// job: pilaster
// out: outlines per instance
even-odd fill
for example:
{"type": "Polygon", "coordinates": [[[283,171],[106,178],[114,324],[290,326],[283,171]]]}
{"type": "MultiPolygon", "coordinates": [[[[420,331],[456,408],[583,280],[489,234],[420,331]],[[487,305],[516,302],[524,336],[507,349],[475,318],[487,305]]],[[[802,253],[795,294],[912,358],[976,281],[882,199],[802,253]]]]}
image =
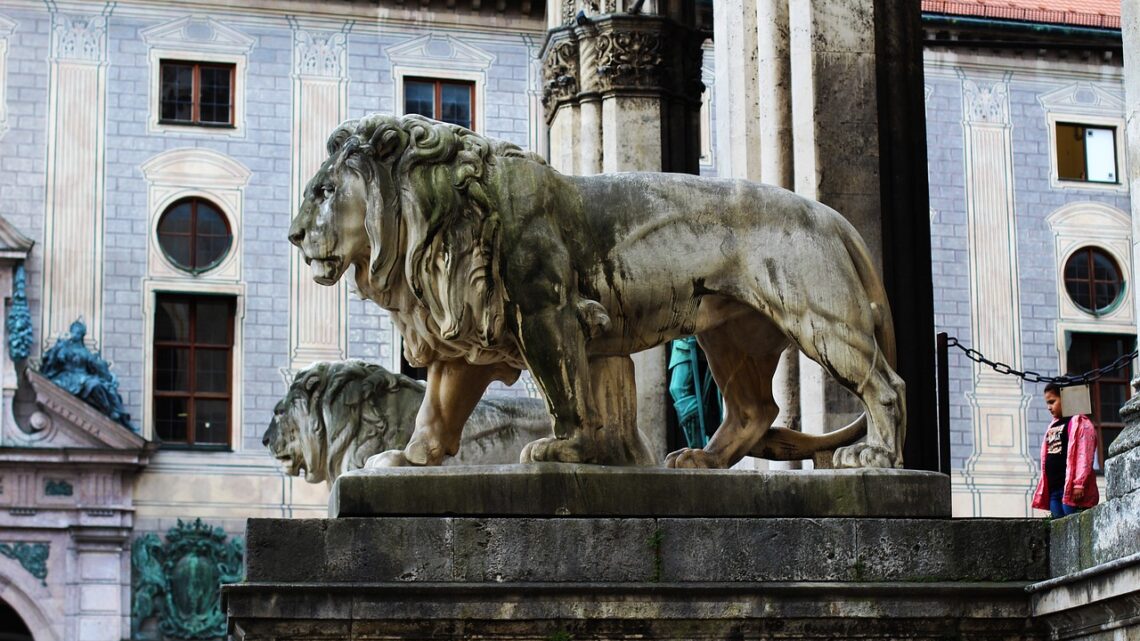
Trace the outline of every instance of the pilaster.
{"type": "MultiPolygon", "coordinates": [[[[968,219],[971,320],[971,345],[979,351],[1021,370],[1021,319],[1013,180],[1012,130],[1009,114],[1009,73],[996,77],[969,77],[959,71],[962,84],[967,214],[968,219]]],[[[978,516],[1027,516],[1036,468],[1028,453],[1026,408],[1030,399],[1024,393],[1019,379],[997,373],[987,366],[974,364],[974,393],[967,394],[972,408],[974,449],[960,475],[963,482],[957,489],[957,511],[978,516]]]]}
{"type": "MultiPolygon", "coordinates": [[[[327,135],[346,118],[348,74],[347,63],[347,34],[351,25],[346,23],[340,31],[317,31],[305,29],[294,21],[292,155],[292,212],[298,212],[306,183],[327,157],[325,146],[327,135]]],[[[340,360],[347,357],[347,278],[327,287],[316,284],[308,275],[308,269],[299,251],[292,248],[290,276],[289,355],[290,369],[297,370],[319,360],[340,360]]]]}
{"type": "Polygon", "coordinates": [[[46,344],[65,331],[71,322],[82,316],[88,326],[88,340],[97,346],[101,343],[103,280],[104,162],[106,114],[107,21],[112,5],[107,5],[102,14],[65,14],[52,2],[51,7],[52,26],[49,71],[45,216],[44,229],[42,326],[38,337],[46,344]]]}

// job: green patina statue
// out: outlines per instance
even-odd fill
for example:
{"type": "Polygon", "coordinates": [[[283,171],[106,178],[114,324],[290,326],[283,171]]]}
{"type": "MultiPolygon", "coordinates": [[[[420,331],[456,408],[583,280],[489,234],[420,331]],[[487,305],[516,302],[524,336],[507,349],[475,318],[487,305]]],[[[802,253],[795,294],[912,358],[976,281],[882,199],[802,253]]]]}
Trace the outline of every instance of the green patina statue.
{"type": "Polygon", "coordinates": [[[106,362],[98,352],[92,352],[84,343],[87,329],[83,320],[75,320],[70,327],[69,334],[58,339],[56,343],[45,352],[41,360],[40,373],[57,385],[91,405],[112,420],[130,429],[137,431],[131,422],[118,390],[118,381],[106,362]]]}
{"type": "Polygon", "coordinates": [[[524,368],[531,370],[554,419],[554,433],[525,447],[521,460],[633,465],[655,463],[636,427],[632,355],[687,334],[696,336],[724,398],[725,417],[706,446],[670,453],[667,466],[727,468],[746,455],[780,459],[804,458],[833,447],[835,466],[901,467],[905,424],[904,383],[894,370],[894,330],[886,295],[866,246],[849,222],[831,208],[779,188],[738,180],[717,180],[677,174],[632,173],[576,177],[563,175],[514,145],[421,117],[374,114],[339,125],[328,140],[328,158],[310,181],[288,236],[301,250],[318,284],[333,285],[353,266],[359,292],[389,311],[404,340],[407,361],[428,368],[425,395],[407,446],[375,456],[368,465],[438,465],[458,451],[465,421],[491,381],[513,382],[524,368]],[[784,348],[793,343],[862,401],[867,412],[848,427],[821,438],[771,426],[779,411],[772,394],[772,379],[784,348]]]}
{"type": "Polygon", "coordinates": [[[722,415],[720,396],[705,358],[693,336],[678,338],[672,342],[669,364],[670,376],[669,390],[680,427],[689,448],[702,448],[706,445],[714,429],[719,426],[722,415]]]}

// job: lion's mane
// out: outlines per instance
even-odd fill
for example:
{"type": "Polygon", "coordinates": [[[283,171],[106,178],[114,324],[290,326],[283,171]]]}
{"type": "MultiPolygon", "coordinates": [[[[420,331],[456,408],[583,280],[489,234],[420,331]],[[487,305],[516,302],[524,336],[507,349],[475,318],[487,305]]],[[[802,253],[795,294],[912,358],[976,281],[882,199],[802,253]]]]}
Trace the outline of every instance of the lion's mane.
{"type": "Polygon", "coordinates": [[[395,374],[362,361],[351,360],[315,364],[297,374],[282,402],[286,412],[302,412],[302,416],[290,416],[296,425],[308,471],[331,482],[343,472],[362,467],[368,456],[406,442],[411,432],[411,419],[418,407],[418,402],[412,403],[407,417],[399,415],[396,395],[405,390],[410,391],[417,402],[424,392],[423,385],[413,379],[395,374]]]}
{"type": "Polygon", "coordinates": [[[419,366],[438,359],[462,357],[473,363],[502,361],[506,352],[507,362],[520,369],[524,365],[512,338],[505,331],[505,294],[497,285],[503,211],[488,180],[499,158],[525,158],[544,165],[545,160],[510,143],[489,139],[465,128],[412,115],[399,117],[376,114],[341,124],[328,139],[329,171],[343,167],[356,172],[370,185],[365,226],[371,245],[366,293],[393,312],[405,341],[405,355],[410,362],[419,366]]]}

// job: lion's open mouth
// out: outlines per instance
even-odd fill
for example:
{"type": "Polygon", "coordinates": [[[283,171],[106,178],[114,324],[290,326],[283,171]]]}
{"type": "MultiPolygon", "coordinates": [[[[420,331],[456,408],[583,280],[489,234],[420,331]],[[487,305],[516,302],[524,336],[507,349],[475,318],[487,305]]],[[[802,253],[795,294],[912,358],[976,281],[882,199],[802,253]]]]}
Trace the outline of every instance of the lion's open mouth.
{"type": "Polygon", "coordinates": [[[314,281],[319,284],[327,286],[335,284],[342,272],[341,267],[342,259],[336,256],[324,258],[313,258],[308,260],[314,281]]]}

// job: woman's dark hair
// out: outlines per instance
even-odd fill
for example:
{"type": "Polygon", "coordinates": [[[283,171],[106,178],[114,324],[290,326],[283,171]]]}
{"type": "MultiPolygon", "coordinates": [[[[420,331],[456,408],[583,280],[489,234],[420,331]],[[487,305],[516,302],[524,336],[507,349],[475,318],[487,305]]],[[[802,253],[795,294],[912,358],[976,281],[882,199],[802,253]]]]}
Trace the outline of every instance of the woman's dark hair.
{"type": "Polygon", "coordinates": [[[1061,387],[1058,383],[1052,382],[1046,385],[1042,393],[1052,393],[1059,396],[1060,395],[1061,387]]]}

